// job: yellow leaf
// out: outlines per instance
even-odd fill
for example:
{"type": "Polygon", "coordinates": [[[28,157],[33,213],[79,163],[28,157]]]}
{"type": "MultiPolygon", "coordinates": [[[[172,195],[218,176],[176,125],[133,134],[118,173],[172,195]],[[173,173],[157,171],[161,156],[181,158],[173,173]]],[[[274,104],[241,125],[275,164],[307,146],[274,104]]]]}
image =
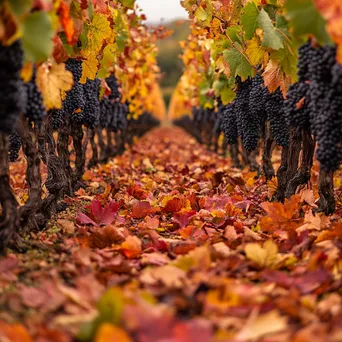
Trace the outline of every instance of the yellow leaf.
{"type": "Polygon", "coordinates": [[[47,110],[55,108],[59,110],[62,106],[62,98],[61,96],[62,92],[68,91],[72,88],[73,84],[73,77],[71,72],[66,70],[64,63],[58,64],[54,64],[50,67],[46,62],[38,68],[36,82],[42,94],[45,106],[47,110]]]}
{"type": "Polygon", "coordinates": [[[92,21],[87,28],[87,38],[88,40],[85,49],[80,52],[85,56],[98,53],[101,49],[104,41],[109,39],[112,37],[113,33],[111,29],[110,24],[105,14],[95,13],[92,21]]]}
{"type": "Polygon", "coordinates": [[[33,73],[33,64],[30,62],[26,62],[23,67],[20,75],[24,82],[29,82],[31,80],[33,73]]]}
{"type": "Polygon", "coordinates": [[[278,248],[276,244],[272,240],[268,240],[261,246],[257,243],[250,243],[245,246],[245,251],[247,258],[255,262],[259,267],[264,268],[274,268],[278,265],[281,260],[278,254],[278,248]]]}
{"type": "Polygon", "coordinates": [[[187,254],[183,256],[180,256],[171,264],[181,269],[186,272],[193,268],[201,269],[204,270],[209,268],[211,264],[211,257],[210,250],[208,246],[201,246],[191,251],[187,254]]]}
{"type": "Polygon", "coordinates": [[[274,310],[265,314],[257,316],[253,313],[252,313],[250,318],[247,320],[246,324],[242,330],[238,334],[235,338],[236,341],[251,341],[258,340],[264,336],[267,335],[276,333],[286,329],[287,327],[287,321],[286,317],[281,316],[278,311],[274,310]]]}
{"type": "Polygon", "coordinates": [[[95,342],[132,342],[132,340],[129,336],[124,330],[109,323],[103,323],[100,327],[97,333],[95,338],[95,342]]]}
{"type": "Polygon", "coordinates": [[[92,55],[88,55],[86,59],[82,61],[82,75],[80,81],[82,84],[86,83],[87,79],[89,79],[94,80],[97,74],[99,63],[96,54],[90,54],[92,55]]]}
{"type": "Polygon", "coordinates": [[[255,37],[247,42],[247,46],[246,53],[250,60],[253,65],[257,65],[262,63],[263,62],[265,50],[264,50],[259,41],[258,38],[255,37]]]}

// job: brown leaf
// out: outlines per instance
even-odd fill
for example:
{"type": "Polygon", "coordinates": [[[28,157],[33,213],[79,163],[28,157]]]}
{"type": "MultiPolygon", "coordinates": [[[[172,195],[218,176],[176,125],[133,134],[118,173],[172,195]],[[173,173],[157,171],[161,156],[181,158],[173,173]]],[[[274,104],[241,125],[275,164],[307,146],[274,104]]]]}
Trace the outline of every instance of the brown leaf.
{"type": "Polygon", "coordinates": [[[288,87],[291,81],[285,74],[281,69],[281,67],[277,61],[271,59],[266,67],[266,68],[263,74],[265,84],[268,88],[271,93],[275,91],[280,87],[284,97],[285,97],[287,90],[288,87]]]}
{"type": "Polygon", "coordinates": [[[57,224],[62,230],[62,231],[70,235],[73,235],[75,232],[75,226],[74,222],[64,219],[59,219],[57,220],[57,224]]]}

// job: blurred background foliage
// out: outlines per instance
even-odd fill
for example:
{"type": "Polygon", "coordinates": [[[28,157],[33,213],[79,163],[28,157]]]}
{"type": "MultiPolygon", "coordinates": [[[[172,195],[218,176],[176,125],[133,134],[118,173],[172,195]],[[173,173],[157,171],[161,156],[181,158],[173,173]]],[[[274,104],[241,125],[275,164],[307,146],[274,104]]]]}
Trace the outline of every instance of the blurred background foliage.
{"type": "Polygon", "coordinates": [[[158,63],[162,73],[162,78],[160,82],[161,88],[167,108],[169,106],[170,100],[176,85],[183,72],[183,64],[179,56],[182,51],[179,44],[181,40],[186,40],[190,32],[189,27],[189,22],[185,20],[177,20],[175,21],[169,22],[162,24],[169,30],[174,30],[173,34],[169,37],[158,42],[159,54],[158,59],[158,63]]]}

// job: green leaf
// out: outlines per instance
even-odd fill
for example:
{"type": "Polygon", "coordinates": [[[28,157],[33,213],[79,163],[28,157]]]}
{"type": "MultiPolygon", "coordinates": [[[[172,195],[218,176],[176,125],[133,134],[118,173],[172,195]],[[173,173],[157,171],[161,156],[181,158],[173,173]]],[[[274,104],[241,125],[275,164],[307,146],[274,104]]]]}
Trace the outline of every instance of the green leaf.
{"type": "Polygon", "coordinates": [[[220,93],[221,99],[223,104],[226,105],[233,101],[234,97],[235,99],[236,94],[230,87],[226,85],[221,91],[220,93]]]}
{"type": "Polygon", "coordinates": [[[31,10],[33,0],[10,0],[8,3],[12,13],[16,16],[18,17],[23,15],[27,13],[31,10]]]}
{"type": "Polygon", "coordinates": [[[263,41],[262,46],[271,48],[275,50],[277,50],[283,48],[283,42],[285,38],[281,33],[277,31],[272,22],[269,16],[266,11],[262,9],[259,14],[258,20],[259,24],[259,26],[263,29],[264,33],[264,37],[263,41]]]}
{"type": "Polygon", "coordinates": [[[205,26],[209,26],[212,18],[212,10],[211,12],[210,8],[204,9],[204,8],[200,6],[196,11],[195,13],[195,17],[197,21],[201,24],[205,26]]]}
{"type": "Polygon", "coordinates": [[[288,30],[288,22],[285,17],[281,15],[277,15],[276,18],[276,26],[279,30],[280,29],[285,32],[288,30]]]}
{"type": "Polygon", "coordinates": [[[48,13],[41,11],[30,14],[26,17],[23,23],[22,30],[23,34],[22,39],[24,52],[26,61],[35,62],[40,61],[44,61],[51,55],[53,48],[53,44],[52,39],[54,34],[51,20],[48,13]]]}
{"type": "Polygon", "coordinates": [[[135,0],[120,0],[121,3],[125,6],[129,8],[133,8],[134,4],[135,4],[135,0]]]}
{"type": "Polygon", "coordinates": [[[313,0],[287,0],[286,3],[287,17],[290,21],[290,25],[294,28],[294,34],[299,35],[311,34],[314,35],[318,42],[322,45],[331,43],[331,40],[326,30],[325,26],[325,22],[323,18],[316,8],[314,4],[313,0]]]}
{"type": "Polygon", "coordinates": [[[282,69],[287,76],[291,77],[291,79],[294,83],[297,79],[297,67],[298,57],[296,53],[298,49],[298,47],[291,45],[291,50],[289,49],[289,45],[285,45],[284,48],[273,52],[271,55],[271,59],[274,60],[278,60],[280,65],[281,65],[282,69]]]}
{"type": "Polygon", "coordinates": [[[241,28],[238,26],[231,26],[226,30],[226,34],[230,37],[233,42],[241,42],[241,37],[239,36],[241,28]]]}
{"type": "Polygon", "coordinates": [[[112,288],[107,290],[104,294],[100,299],[97,305],[97,308],[99,312],[98,316],[91,322],[86,323],[81,327],[78,335],[78,339],[82,341],[88,341],[93,339],[99,327],[104,323],[110,323],[114,325],[119,325],[121,321],[124,307],[124,299],[122,291],[120,288],[112,288]]]}
{"type": "Polygon", "coordinates": [[[103,51],[103,56],[101,61],[100,68],[98,72],[97,77],[104,79],[106,78],[109,69],[114,65],[115,59],[116,45],[114,44],[110,44],[105,47],[103,51]]]}
{"type": "Polygon", "coordinates": [[[97,305],[97,308],[99,312],[99,318],[104,322],[108,322],[117,325],[120,323],[124,306],[124,300],[122,291],[118,288],[112,288],[107,290],[103,296],[102,296],[97,305]]]}
{"type": "MultiPolygon", "coordinates": [[[[253,75],[253,69],[252,67],[244,56],[238,51],[234,48],[229,49],[231,50],[227,50],[223,52],[223,55],[225,59],[229,64],[230,65],[231,73],[233,77],[239,76],[244,80],[253,75]]],[[[234,45],[240,49],[242,49],[243,48],[237,43],[234,45]]]]}
{"type": "Polygon", "coordinates": [[[259,11],[257,7],[254,2],[249,2],[243,9],[244,13],[241,17],[241,21],[243,28],[245,32],[245,39],[248,40],[252,38],[258,26],[258,19],[259,11]]]}

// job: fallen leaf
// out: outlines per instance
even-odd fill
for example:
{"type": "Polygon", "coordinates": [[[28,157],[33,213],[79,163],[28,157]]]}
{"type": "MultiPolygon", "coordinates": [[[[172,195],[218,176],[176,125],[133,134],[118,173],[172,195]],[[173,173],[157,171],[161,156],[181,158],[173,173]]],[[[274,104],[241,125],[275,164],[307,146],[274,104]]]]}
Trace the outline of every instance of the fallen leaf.
{"type": "Polygon", "coordinates": [[[95,337],[95,342],[133,342],[133,341],[126,332],[122,329],[111,324],[107,323],[103,323],[98,330],[95,337]]]}
{"type": "Polygon", "coordinates": [[[262,246],[257,243],[250,243],[245,246],[245,251],[247,258],[253,261],[261,268],[276,268],[281,260],[280,256],[278,254],[278,248],[276,244],[272,240],[268,240],[262,246]]]}
{"type": "Polygon", "coordinates": [[[257,340],[265,336],[274,334],[283,330],[287,329],[287,321],[286,317],[281,316],[278,311],[274,310],[262,315],[256,315],[253,312],[247,321],[245,327],[239,332],[235,338],[238,341],[252,341],[257,340]]]}
{"type": "Polygon", "coordinates": [[[121,244],[121,249],[126,257],[130,259],[136,258],[137,257],[141,254],[142,250],[142,243],[140,239],[138,237],[134,236],[128,236],[125,241],[121,244]]]}

